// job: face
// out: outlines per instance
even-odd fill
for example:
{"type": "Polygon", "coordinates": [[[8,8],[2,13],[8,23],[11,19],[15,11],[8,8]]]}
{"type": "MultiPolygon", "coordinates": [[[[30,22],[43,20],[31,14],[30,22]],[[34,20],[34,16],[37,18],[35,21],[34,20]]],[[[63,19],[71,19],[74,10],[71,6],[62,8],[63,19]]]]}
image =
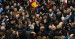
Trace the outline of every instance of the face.
{"type": "Polygon", "coordinates": [[[6,26],[6,24],[4,23],[2,23],[2,26],[6,26]]]}
{"type": "Polygon", "coordinates": [[[59,15],[61,15],[61,12],[58,12],[59,15]]]}
{"type": "Polygon", "coordinates": [[[17,6],[20,6],[20,3],[18,3],[17,6]]]}
{"type": "Polygon", "coordinates": [[[34,16],[31,18],[35,19],[35,16],[34,16]]]}
{"type": "Polygon", "coordinates": [[[6,6],[6,9],[9,9],[9,6],[6,6]]]}
{"type": "Polygon", "coordinates": [[[49,12],[52,12],[52,9],[49,9],[49,12]]]}
{"type": "Polygon", "coordinates": [[[46,21],[48,20],[44,19],[44,23],[48,22],[46,21]]]}
{"type": "Polygon", "coordinates": [[[41,26],[40,29],[40,31],[44,31],[44,26],[41,26]]]}
{"type": "Polygon", "coordinates": [[[69,22],[71,22],[71,19],[69,19],[69,22]]]}
{"type": "Polygon", "coordinates": [[[19,18],[21,16],[18,14],[17,13],[16,18],[19,18]]]}
{"type": "Polygon", "coordinates": [[[43,9],[43,6],[40,8],[43,9]]]}
{"type": "Polygon", "coordinates": [[[14,3],[14,8],[16,5],[16,3],[14,3]]]}
{"type": "Polygon", "coordinates": [[[27,1],[27,4],[29,4],[29,1],[27,1]]]}
{"type": "Polygon", "coordinates": [[[17,11],[17,8],[14,8],[14,11],[17,11]]]}
{"type": "Polygon", "coordinates": [[[39,14],[36,14],[36,17],[39,18],[39,14]]]}
{"type": "Polygon", "coordinates": [[[42,20],[42,17],[41,17],[38,19],[42,20]]]}
{"type": "Polygon", "coordinates": [[[39,24],[39,21],[36,21],[36,24],[39,24]]]}
{"type": "Polygon", "coordinates": [[[32,25],[35,25],[35,23],[32,23],[32,25]]]}
{"type": "Polygon", "coordinates": [[[56,7],[56,6],[54,6],[53,8],[55,11],[56,7]]]}
{"type": "Polygon", "coordinates": [[[11,6],[12,9],[14,9],[14,6],[11,6]]]}
{"type": "Polygon", "coordinates": [[[7,29],[4,27],[3,30],[4,31],[7,29]]]}
{"type": "Polygon", "coordinates": [[[39,13],[42,14],[42,12],[39,13]]]}
{"type": "Polygon", "coordinates": [[[15,21],[11,21],[12,25],[14,22],[15,21]]]}
{"type": "Polygon", "coordinates": [[[32,21],[28,21],[29,25],[31,22],[32,21]]]}
{"type": "Polygon", "coordinates": [[[23,17],[25,14],[23,11],[22,13],[23,17]]]}
{"type": "Polygon", "coordinates": [[[61,10],[57,9],[57,13],[58,12],[61,10]]]}
{"type": "Polygon", "coordinates": [[[25,21],[25,24],[27,24],[27,21],[25,21]]]}
{"type": "Polygon", "coordinates": [[[12,15],[13,13],[11,10],[10,14],[12,15]]]}

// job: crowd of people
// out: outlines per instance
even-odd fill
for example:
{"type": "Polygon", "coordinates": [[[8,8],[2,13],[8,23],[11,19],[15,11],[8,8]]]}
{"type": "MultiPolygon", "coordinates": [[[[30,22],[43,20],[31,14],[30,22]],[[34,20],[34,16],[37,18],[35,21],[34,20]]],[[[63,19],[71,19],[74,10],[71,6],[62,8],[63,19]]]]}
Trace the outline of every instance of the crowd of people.
{"type": "Polygon", "coordinates": [[[36,9],[30,6],[30,1],[28,0],[0,0],[0,39],[54,39],[55,36],[64,36],[64,39],[69,39],[67,38],[74,39],[75,39],[75,8],[74,4],[75,6],[75,1],[73,2],[69,0],[68,2],[67,0],[67,5],[64,4],[64,2],[61,2],[58,0],[51,1],[47,0],[37,0],[36,2],[39,7],[37,8],[39,9],[36,9]]]}

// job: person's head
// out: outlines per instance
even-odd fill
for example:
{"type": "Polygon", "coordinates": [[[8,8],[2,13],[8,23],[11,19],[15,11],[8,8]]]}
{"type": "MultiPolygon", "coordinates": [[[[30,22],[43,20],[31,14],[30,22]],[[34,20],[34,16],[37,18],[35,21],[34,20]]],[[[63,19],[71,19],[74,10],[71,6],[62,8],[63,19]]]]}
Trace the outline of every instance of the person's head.
{"type": "Polygon", "coordinates": [[[43,18],[41,15],[39,19],[42,20],[43,18]]]}
{"type": "Polygon", "coordinates": [[[41,36],[37,36],[37,39],[41,39],[42,37],[41,36]]]}
{"type": "Polygon", "coordinates": [[[18,14],[17,13],[16,18],[19,18],[21,16],[18,14]]]}
{"type": "Polygon", "coordinates": [[[12,0],[11,3],[14,3],[14,0],[12,0]]]}
{"type": "Polygon", "coordinates": [[[68,5],[69,4],[72,2],[68,1],[68,5]]]}
{"type": "Polygon", "coordinates": [[[10,28],[8,29],[12,31],[12,27],[8,27],[10,28]]]}
{"type": "Polygon", "coordinates": [[[31,18],[35,19],[35,16],[34,16],[31,18]]]}
{"type": "Polygon", "coordinates": [[[38,14],[36,14],[36,16],[38,19],[40,15],[38,14]]]}
{"type": "Polygon", "coordinates": [[[62,22],[66,21],[65,20],[65,16],[64,18],[63,13],[61,18],[62,22]]]}
{"type": "Polygon", "coordinates": [[[69,19],[69,22],[72,22],[72,19],[69,19]]]}
{"type": "Polygon", "coordinates": [[[17,11],[17,8],[14,8],[14,11],[17,11]]]}
{"type": "Polygon", "coordinates": [[[75,23],[72,23],[72,27],[75,27],[75,23]]]}
{"type": "Polygon", "coordinates": [[[40,12],[40,15],[42,15],[42,12],[40,12]]]}
{"type": "Polygon", "coordinates": [[[48,15],[48,11],[46,11],[45,14],[48,15]]]}
{"type": "Polygon", "coordinates": [[[11,9],[14,9],[14,6],[11,6],[11,9]]]}
{"type": "Polygon", "coordinates": [[[12,18],[10,21],[11,24],[14,24],[14,20],[12,18]]]}
{"type": "Polygon", "coordinates": [[[41,21],[40,24],[40,26],[43,26],[44,25],[41,21]]]}
{"type": "Polygon", "coordinates": [[[42,26],[40,27],[40,31],[42,31],[43,32],[45,28],[46,27],[42,26]]]}
{"type": "Polygon", "coordinates": [[[10,11],[10,15],[13,15],[13,13],[14,12],[10,11]]]}
{"type": "Polygon", "coordinates": [[[67,13],[71,12],[67,9],[66,12],[67,13]]]}
{"type": "Polygon", "coordinates": [[[24,12],[24,10],[22,6],[21,5],[19,11],[22,12],[24,12]]]}
{"type": "Polygon", "coordinates": [[[48,3],[44,2],[44,5],[47,6],[47,4],[48,3]]]}
{"type": "Polygon", "coordinates": [[[60,12],[59,8],[58,10],[57,8],[57,12],[60,12]]]}
{"type": "Polygon", "coordinates": [[[28,20],[28,24],[31,24],[31,22],[32,21],[28,20]]]}
{"type": "Polygon", "coordinates": [[[25,12],[22,12],[22,15],[25,16],[25,12]]]}
{"type": "Polygon", "coordinates": [[[36,33],[32,31],[30,34],[34,37],[36,36],[36,33]]]}
{"type": "Polygon", "coordinates": [[[35,22],[33,22],[32,25],[35,25],[35,22]]]}
{"type": "Polygon", "coordinates": [[[61,15],[61,12],[58,12],[58,15],[61,15]]]}
{"type": "Polygon", "coordinates": [[[41,5],[41,9],[44,9],[43,5],[42,7],[41,5]]]}
{"type": "Polygon", "coordinates": [[[56,26],[55,28],[54,24],[50,25],[49,24],[49,29],[54,30],[56,30],[56,26]]]}
{"type": "Polygon", "coordinates": [[[22,20],[18,20],[18,24],[22,24],[22,20]]]}
{"type": "Polygon", "coordinates": [[[63,22],[61,22],[58,24],[62,26],[63,24],[63,22]]]}
{"type": "Polygon", "coordinates": [[[20,6],[20,3],[18,3],[17,6],[20,6]]]}
{"type": "Polygon", "coordinates": [[[56,10],[56,6],[53,6],[53,10],[56,10]]]}
{"type": "Polygon", "coordinates": [[[43,36],[42,39],[47,39],[46,36],[43,36]]]}
{"type": "Polygon", "coordinates": [[[6,6],[7,11],[9,8],[9,6],[6,6]]]}
{"type": "Polygon", "coordinates": [[[36,24],[39,24],[39,20],[36,20],[36,24]]]}
{"type": "Polygon", "coordinates": [[[47,21],[47,19],[44,19],[44,23],[48,22],[47,21]]]}
{"type": "Polygon", "coordinates": [[[52,9],[48,9],[50,10],[48,11],[52,13],[52,9]]]}
{"type": "Polygon", "coordinates": [[[28,22],[26,21],[24,21],[24,24],[28,24],[28,22]]]}
{"type": "Polygon", "coordinates": [[[1,26],[1,30],[5,31],[6,30],[5,26],[1,26]]]}
{"type": "Polygon", "coordinates": [[[3,18],[6,16],[3,14],[2,17],[3,18]]]}
{"type": "Polygon", "coordinates": [[[14,7],[16,7],[16,5],[18,4],[14,3],[14,7]]]}
{"type": "Polygon", "coordinates": [[[74,34],[72,34],[71,33],[70,38],[73,39],[74,34]]]}
{"type": "Polygon", "coordinates": [[[61,25],[57,25],[57,29],[62,29],[62,26],[61,25]]]}
{"type": "Polygon", "coordinates": [[[6,26],[6,24],[4,23],[2,23],[2,26],[6,26]]]}
{"type": "Polygon", "coordinates": [[[27,4],[29,4],[29,1],[27,1],[27,4]]]}

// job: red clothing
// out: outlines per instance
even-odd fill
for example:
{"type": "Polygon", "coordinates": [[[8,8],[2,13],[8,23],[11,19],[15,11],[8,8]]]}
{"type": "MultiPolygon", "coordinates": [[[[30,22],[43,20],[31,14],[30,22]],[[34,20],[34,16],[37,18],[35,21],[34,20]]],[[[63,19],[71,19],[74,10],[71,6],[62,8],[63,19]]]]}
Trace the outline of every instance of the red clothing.
{"type": "Polygon", "coordinates": [[[64,3],[65,6],[67,6],[67,3],[64,3]]]}
{"type": "Polygon", "coordinates": [[[50,6],[51,9],[52,5],[51,3],[50,3],[47,4],[50,6]]]}

